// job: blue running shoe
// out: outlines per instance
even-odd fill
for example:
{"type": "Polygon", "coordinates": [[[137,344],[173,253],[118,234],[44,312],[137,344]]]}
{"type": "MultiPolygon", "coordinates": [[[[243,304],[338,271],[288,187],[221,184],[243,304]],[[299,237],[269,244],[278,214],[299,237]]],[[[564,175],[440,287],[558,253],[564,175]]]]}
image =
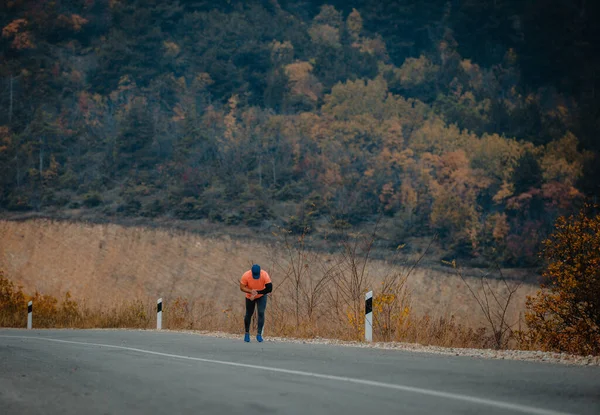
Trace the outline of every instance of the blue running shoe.
{"type": "Polygon", "coordinates": [[[246,342],[250,342],[250,337],[249,333],[245,333],[244,337],[244,341],[246,342]]]}
{"type": "Polygon", "coordinates": [[[261,334],[257,334],[256,338],[258,342],[263,342],[263,339],[261,334]]]}

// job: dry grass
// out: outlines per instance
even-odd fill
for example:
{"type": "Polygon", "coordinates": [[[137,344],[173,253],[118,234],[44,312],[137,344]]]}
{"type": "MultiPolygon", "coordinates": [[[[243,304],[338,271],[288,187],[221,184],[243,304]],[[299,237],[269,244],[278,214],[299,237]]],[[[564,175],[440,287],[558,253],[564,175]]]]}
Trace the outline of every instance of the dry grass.
{"type": "MultiPolygon", "coordinates": [[[[123,301],[109,307],[88,306],[85,301],[75,301],[68,292],[60,299],[49,295],[37,293],[29,295],[7,278],[0,269],[0,327],[26,328],[27,304],[30,299],[33,303],[33,328],[121,328],[154,329],[156,325],[156,301],[152,299],[123,301]]],[[[491,348],[496,346],[494,335],[484,327],[472,327],[459,322],[455,316],[438,313],[436,317],[414,314],[410,307],[410,295],[404,278],[391,285],[382,284],[381,292],[374,297],[374,318],[373,335],[375,341],[394,341],[446,347],[475,348],[491,348]]],[[[330,313],[319,312],[310,317],[304,315],[297,321],[294,304],[289,301],[281,301],[281,297],[271,296],[269,300],[266,329],[271,336],[298,338],[326,338],[344,340],[362,340],[364,336],[364,317],[355,322],[350,306],[336,310],[332,308],[330,313]]],[[[243,307],[220,309],[214,301],[199,301],[193,302],[181,297],[163,299],[163,328],[174,330],[199,330],[242,334],[243,307]]],[[[502,348],[537,350],[539,346],[512,336],[502,348]]],[[[256,317],[251,329],[256,332],[256,317]]]]}
{"type": "MultiPolygon", "coordinates": [[[[68,293],[60,300],[52,296],[38,293],[27,295],[0,272],[0,326],[22,328],[26,326],[28,300],[33,301],[33,328],[132,328],[151,329],[156,327],[156,305],[154,300],[121,302],[115,306],[106,308],[89,307],[83,302],[77,302],[68,293]]],[[[399,319],[395,314],[398,310],[389,307],[391,303],[384,298],[376,297],[375,310],[374,336],[376,340],[396,341],[453,347],[490,347],[492,341],[483,328],[475,329],[459,324],[453,316],[447,318],[417,317],[410,315],[405,304],[400,302],[396,305],[401,308],[399,319]]],[[[365,333],[360,330],[356,334],[356,326],[347,313],[338,315],[330,314],[311,320],[303,318],[298,326],[294,313],[276,299],[269,302],[268,325],[269,334],[282,337],[309,338],[335,338],[343,340],[355,340],[365,333]]],[[[213,303],[191,303],[180,296],[170,300],[165,298],[163,312],[163,328],[168,329],[190,329],[241,333],[242,310],[217,309],[213,303]]]]}
{"type": "MultiPolygon", "coordinates": [[[[164,298],[163,327],[169,329],[195,329],[241,333],[243,329],[243,298],[238,288],[239,276],[255,261],[271,273],[275,288],[269,299],[266,328],[267,335],[312,338],[316,337],[358,340],[364,337],[364,292],[374,289],[374,339],[380,341],[404,341],[435,345],[463,347],[489,347],[491,333],[485,329],[486,320],[468,289],[452,270],[397,266],[397,261],[372,260],[364,256],[368,250],[362,243],[348,244],[336,254],[325,254],[298,248],[296,239],[269,245],[223,237],[211,238],[183,232],[141,228],[32,220],[23,222],[0,221],[0,268],[24,288],[13,287],[10,296],[3,297],[0,306],[0,326],[26,327],[26,300],[34,298],[34,327],[120,328],[155,328],[156,298],[164,298]]],[[[512,323],[518,321],[526,296],[537,289],[532,285],[524,285],[515,297],[507,316],[512,323]]],[[[504,286],[490,277],[489,287],[502,293],[504,286]]],[[[476,275],[476,271],[465,270],[466,279],[476,275]]]]}
{"type": "MultiPolygon", "coordinates": [[[[25,328],[27,323],[27,303],[33,301],[33,328],[128,328],[151,329],[156,327],[156,301],[151,299],[122,301],[104,307],[90,306],[84,301],[76,301],[68,291],[61,299],[53,296],[36,292],[31,295],[24,293],[22,287],[16,285],[0,271],[0,327],[25,328]]],[[[239,327],[239,321],[233,322],[230,310],[216,311],[214,303],[202,302],[191,303],[182,297],[172,298],[165,298],[163,309],[163,328],[168,329],[194,329],[223,330],[235,333],[234,323],[239,327]]]]}

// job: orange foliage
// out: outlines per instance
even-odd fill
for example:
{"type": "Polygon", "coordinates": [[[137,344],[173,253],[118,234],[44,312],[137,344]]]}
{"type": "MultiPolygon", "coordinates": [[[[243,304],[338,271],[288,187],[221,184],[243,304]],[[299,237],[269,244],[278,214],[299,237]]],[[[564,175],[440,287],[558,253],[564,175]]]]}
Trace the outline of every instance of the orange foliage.
{"type": "Polygon", "coordinates": [[[285,67],[285,72],[289,79],[290,90],[291,90],[293,94],[306,96],[311,100],[316,102],[320,97],[322,92],[323,86],[313,74],[312,76],[313,66],[307,62],[295,62],[297,63],[290,64],[285,67]]]}
{"type": "Polygon", "coordinates": [[[542,290],[535,296],[529,297],[526,304],[528,311],[525,317],[530,330],[527,334],[531,342],[540,345],[543,349],[582,354],[600,354],[600,214],[588,215],[583,209],[577,216],[561,217],[556,221],[554,233],[543,242],[543,255],[549,262],[543,275],[548,282],[542,285],[542,290]]]}
{"type": "Polygon", "coordinates": [[[490,216],[489,220],[493,226],[492,231],[492,235],[494,239],[500,241],[505,239],[508,235],[510,230],[509,226],[507,222],[507,217],[505,213],[495,213],[490,216]]]}
{"type": "Polygon", "coordinates": [[[86,23],[87,24],[89,21],[81,16],[76,14],[72,14],[69,16],[62,14],[58,18],[59,23],[64,26],[69,28],[78,33],[86,23]]]}
{"type": "Polygon", "coordinates": [[[542,195],[546,201],[547,205],[558,208],[564,211],[570,208],[575,200],[582,198],[583,196],[581,192],[571,185],[567,183],[555,182],[550,182],[542,185],[542,195]]]}
{"type": "Polygon", "coordinates": [[[18,50],[25,49],[30,49],[35,47],[33,40],[33,36],[31,32],[24,30],[28,23],[27,19],[16,19],[10,23],[2,29],[2,37],[9,39],[12,38],[12,47],[18,50]]]}
{"type": "Polygon", "coordinates": [[[0,126],[0,153],[1,153],[7,150],[11,143],[12,142],[9,128],[5,126],[0,126]]]}
{"type": "Polygon", "coordinates": [[[27,20],[25,19],[16,19],[3,28],[2,32],[2,36],[6,38],[14,37],[16,34],[21,32],[22,28],[28,24],[27,20]]]}

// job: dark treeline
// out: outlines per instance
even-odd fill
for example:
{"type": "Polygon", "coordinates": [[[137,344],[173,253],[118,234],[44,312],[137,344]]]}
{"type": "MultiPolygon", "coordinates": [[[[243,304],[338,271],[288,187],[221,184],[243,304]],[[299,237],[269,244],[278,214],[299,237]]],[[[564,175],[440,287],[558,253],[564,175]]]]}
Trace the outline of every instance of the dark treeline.
{"type": "Polygon", "coordinates": [[[275,223],[299,232],[307,226],[318,233],[362,226],[382,214],[393,244],[438,234],[447,255],[500,261],[510,265],[526,265],[535,260],[540,240],[548,233],[555,218],[600,193],[599,145],[596,136],[600,122],[600,61],[597,2],[557,0],[505,0],[298,1],[16,0],[0,2],[0,208],[6,211],[88,209],[109,217],[116,215],[197,219],[252,226],[275,223]]]}

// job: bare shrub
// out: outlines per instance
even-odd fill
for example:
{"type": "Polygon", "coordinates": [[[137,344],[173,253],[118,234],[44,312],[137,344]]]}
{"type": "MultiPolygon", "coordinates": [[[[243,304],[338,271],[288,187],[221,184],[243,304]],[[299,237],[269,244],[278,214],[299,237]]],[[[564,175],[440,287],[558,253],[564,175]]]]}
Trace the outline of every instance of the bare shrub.
{"type": "Polygon", "coordinates": [[[494,348],[499,349],[506,348],[509,342],[514,336],[514,329],[518,322],[509,322],[507,314],[514,298],[519,289],[522,285],[522,281],[509,281],[504,275],[501,269],[497,264],[495,268],[499,275],[496,279],[500,281],[502,289],[493,287],[490,282],[492,270],[469,282],[460,268],[454,260],[450,263],[479,306],[491,331],[491,342],[494,348]]]}
{"type": "Polygon", "coordinates": [[[2,270],[0,270],[0,327],[25,327],[27,323],[26,319],[27,301],[21,287],[15,287],[14,283],[7,278],[5,276],[2,270]]]}

